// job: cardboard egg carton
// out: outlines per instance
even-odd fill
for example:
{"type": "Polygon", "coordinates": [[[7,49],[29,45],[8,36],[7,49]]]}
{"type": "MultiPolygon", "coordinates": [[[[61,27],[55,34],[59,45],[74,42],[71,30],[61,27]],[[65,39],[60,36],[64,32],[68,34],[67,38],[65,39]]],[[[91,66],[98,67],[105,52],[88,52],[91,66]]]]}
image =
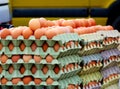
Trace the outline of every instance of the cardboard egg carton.
{"type": "Polygon", "coordinates": [[[83,81],[83,86],[88,84],[89,82],[93,81],[100,82],[102,80],[102,76],[100,72],[98,71],[96,72],[90,73],[88,74],[80,75],[80,77],[83,81]]]}
{"type": "MultiPolygon", "coordinates": [[[[88,85],[90,84],[83,86],[83,89],[101,89],[101,83],[100,82],[96,82],[96,84],[94,84],[88,85]]],[[[92,81],[91,80],[91,82],[92,82],[92,81]]]]}
{"type": "Polygon", "coordinates": [[[80,86],[80,85],[82,82],[81,78],[77,75],[75,76],[63,79],[58,81],[60,85],[59,88],[60,89],[68,89],[69,84],[76,86],[73,88],[78,89],[82,89],[80,86]],[[79,87],[76,87],[77,86],[79,87]]]}
{"type": "Polygon", "coordinates": [[[104,61],[103,60],[104,65],[103,68],[110,67],[111,66],[118,65],[118,64],[120,61],[120,56],[119,58],[120,54],[120,51],[117,49],[112,49],[110,50],[109,50],[101,52],[101,56],[103,57],[104,61]]]}
{"type": "Polygon", "coordinates": [[[104,89],[119,89],[119,84],[117,83],[115,83],[107,87],[101,88],[104,89]]]}
{"type": "Polygon", "coordinates": [[[103,58],[102,57],[100,54],[91,54],[93,55],[82,56],[83,64],[83,68],[81,72],[80,73],[81,75],[84,74],[95,72],[95,71],[99,71],[102,67],[103,66],[102,63],[103,58]],[[93,63],[94,63],[94,64],[93,65],[93,63]]]}

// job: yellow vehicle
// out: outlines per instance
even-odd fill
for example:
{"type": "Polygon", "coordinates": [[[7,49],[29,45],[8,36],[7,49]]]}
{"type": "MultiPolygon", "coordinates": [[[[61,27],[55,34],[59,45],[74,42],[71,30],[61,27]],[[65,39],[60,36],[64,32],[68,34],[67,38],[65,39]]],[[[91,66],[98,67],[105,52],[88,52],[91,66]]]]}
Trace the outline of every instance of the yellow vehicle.
{"type": "Polygon", "coordinates": [[[74,18],[86,18],[90,17],[95,18],[95,19],[97,22],[97,24],[106,25],[107,17],[107,9],[110,5],[110,4],[114,2],[116,0],[56,0],[26,0],[20,1],[22,0],[10,0],[13,16],[12,22],[14,26],[25,25],[28,23],[29,19],[39,17],[47,17],[45,18],[50,19],[67,18],[65,19],[74,18]],[[97,15],[95,14],[96,12],[97,14],[97,15]]]}

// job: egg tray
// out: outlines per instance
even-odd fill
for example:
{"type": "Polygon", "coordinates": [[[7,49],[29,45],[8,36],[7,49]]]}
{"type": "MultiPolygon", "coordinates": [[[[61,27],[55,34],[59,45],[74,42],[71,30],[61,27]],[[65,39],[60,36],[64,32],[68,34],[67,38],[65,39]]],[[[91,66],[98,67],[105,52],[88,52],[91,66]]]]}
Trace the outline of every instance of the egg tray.
{"type": "Polygon", "coordinates": [[[51,39],[47,39],[47,37],[46,36],[42,36],[40,39],[36,39],[34,36],[30,36],[28,39],[24,39],[24,37],[23,36],[19,36],[17,39],[13,39],[12,36],[7,36],[6,39],[1,39],[0,37],[1,42],[4,46],[8,46],[9,42],[12,41],[15,46],[19,46],[22,40],[24,42],[27,47],[29,47],[34,41],[37,45],[38,46],[43,46],[41,45],[45,42],[47,42],[49,46],[53,46],[55,43],[56,42],[57,42],[61,45],[67,42],[72,41],[80,41],[81,40],[78,35],[77,33],[65,33],[63,34],[62,34],[55,36],[51,39]]]}
{"type": "MultiPolygon", "coordinates": [[[[75,76],[74,76],[60,80],[58,81],[60,85],[59,88],[60,89],[67,89],[68,85],[71,84],[75,85],[79,85],[82,83],[82,79],[77,75],[75,76]]],[[[79,88],[77,89],[81,89],[80,85],[79,88]]]]}
{"type": "Polygon", "coordinates": [[[118,83],[119,82],[115,83],[107,87],[101,88],[104,89],[119,89],[119,87],[118,83]]]}
{"type": "Polygon", "coordinates": [[[5,85],[1,84],[0,85],[0,89],[12,89],[10,88],[15,89],[34,89],[32,88],[37,89],[55,89],[56,85],[58,88],[59,84],[57,81],[54,81],[51,85],[47,85],[45,81],[41,82],[41,84],[37,85],[33,82],[35,81],[31,81],[28,85],[23,85],[25,84],[21,81],[16,84],[12,84],[11,80],[10,82],[9,80],[5,85]]]}
{"type": "Polygon", "coordinates": [[[104,80],[103,82],[102,89],[106,89],[104,88],[114,84],[119,82],[120,76],[119,74],[118,77],[116,77],[108,78],[110,79],[105,82],[104,80]]]}
{"type": "Polygon", "coordinates": [[[4,66],[3,67],[3,69],[8,69],[9,65],[11,65],[11,64],[16,66],[17,65],[22,65],[22,63],[25,67],[27,63],[27,65],[30,69],[29,65],[30,66],[34,65],[32,64],[39,65],[43,65],[48,64],[46,65],[54,66],[56,64],[63,66],[62,67],[70,63],[80,64],[82,61],[81,57],[78,56],[78,54],[74,54],[76,55],[72,55],[63,57],[56,59],[52,59],[54,60],[50,63],[47,62],[46,59],[43,59],[39,62],[41,63],[36,63],[34,59],[33,58],[28,61],[29,62],[23,62],[25,61],[21,58],[17,60],[19,61],[15,62],[13,62],[11,58],[13,56],[11,55],[5,55],[8,56],[8,61],[7,59],[6,63],[2,63],[0,60],[0,65],[4,66]]]}
{"type": "Polygon", "coordinates": [[[115,65],[113,66],[105,69],[101,69],[101,73],[104,79],[105,78],[106,78],[112,74],[120,74],[120,70],[119,66],[115,65]]]}
{"type": "Polygon", "coordinates": [[[90,84],[83,86],[83,89],[101,89],[101,83],[99,82],[95,82],[98,84],[95,84],[89,85],[90,84]]]}
{"type": "Polygon", "coordinates": [[[102,76],[100,72],[98,71],[96,72],[90,73],[88,74],[80,75],[80,77],[83,81],[83,85],[87,85],[89,82],[94,81],[98,82],[102,81],[102,76]]]}
{"type": "Polygon", "coordinates": [[[90,65],[92,66],[88,67],[87,65],[87,68],[83,67],[84,68],[80,71],[80,75],[82,75],[92,73],[98,71],[102,68],[102,64],[99,65],[95,66],[90,65]]]}
{"type": "Polygon", "coordinates": [[[62,49],[62,47],[56,52],[53,47],[49,47],[46,51],[45,53],[42,48],[43,47],[37,47],[35,51],[32,51],[31,47],[25,47],[25,48],[22,52],[19,47],[14,47],[12,51],[9,50],[9,47],[4,47],[0,52],[0,54],[9,54],[13,55],[17,54],[15,55],[20,54],[20,55],[24,54],[39,55],[43,58],[44,58],[49,54],[53,56],[54,58],[63,57],[69,55],[77,54],[81,47],[80,45],[77,46],[73,45],[70,47],[62,49]]]}

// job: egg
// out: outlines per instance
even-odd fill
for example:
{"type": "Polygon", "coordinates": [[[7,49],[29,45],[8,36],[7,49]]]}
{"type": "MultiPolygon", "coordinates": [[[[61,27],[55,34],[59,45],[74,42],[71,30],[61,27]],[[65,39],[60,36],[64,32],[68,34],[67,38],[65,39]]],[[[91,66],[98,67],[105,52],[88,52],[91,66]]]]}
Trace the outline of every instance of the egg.
{"type": "Polygon", "coordinates": [[[21,78],[13,78],[12,80],[12,84],[18,84],[21,80],[21,78]]]}
{"type": "Polygon", "coordinates": [[[41,25],[39,19],[31,19],[28,24],[31,30],[34,31],[39,28],[41,27],[41,25]]]}
{"type": "Polygon", "coordinates": [[[36,39],[40,39],[41,37],[45,35],[46,29],[47,28],[41,28],[37,29],[34,33],[34,35],[36,39]]]}
{"type": "Polygon", "coordinates": [[[24,38],[24,39],[28,39],[32,34],[33,36],[33,31],[28,27],[27,27],[23,30],[22,34],[24,38]]]}
{"type": "Polygon", "coordinates": [[[13,38],[14,39],[18,38],[21,34],[22,36],[22,31],[24,30],[20,27],[15,28],[13,29],[15,30],[11,31],[11,34],[13,38]]]}
{"type": "Polygon", "coordinates": [[[68,89],[75,89],[75,85],[71,84],[69,84],[67,88],[68,89]]]}
{"type": "Polygon", "coordinates": [[[77,19],[73,20],[77,28],[78,27],[82,27],[82,21],[81,23],[80,19],[77,19]]]}
{"type": "Polygon", "coordinates": [[[45,36],[49,39],[51,39],[58,34],[58,32],[56,28],[52,28],[50,29],[49,29],[45,32],[45,36]]]}
{"type": "Polygon", "coordinates": [[[19,47],[21,51],[25,51],[24,50],[26,47],[24,43],[22,42],[19,47]]]}
{"type": "Polygon", "coordinates": [[[48,28],[49,27],[57,25],[52,21],[48,20],[47,23],[48,28]]]}
{"type": "Polygon", "coordinates": [[[14,48],[14,45],[11,41],[11,43],[9,43],[8,47],[11,52],[14,48]]]}
{"type": "Polygon", "coordinates": [[[25,62],[29,62],[32,58],[32,56],[30,55],[23,55],[23,61],[25,62]]]}
{"type": "Polygon", "coordinates": [[[41,17],[39,20],[41,27],[47,27],[47,20],[45,18],[41,17]]]}
{"type": "Polygon", "coordinates": [[[6,63],[7,59],[8,61],[8,56],[4,54],[2,55],[1,56],[1,63],[6,63]]]}
{"type": "Polygon", "coordinates": [[[42,80],[43,79],[38,78],[34,78],[34,83],[38,85],[41,84],[42,80]]]}
{"type": "Polygon", "coordinates": [[[37,68],[34,64],[31,69],[32,74],[35,74],[37,70],[37,68]]]}
{"type": "Polygon", "coordinates": [[[26,70],[24,66],[21,66],[19,70],[22,75],[25,71],[26,70]]]}
{"type": "Polygon", "coordinates": [[[87,19],[82,19],[84,23],[84,26],[87,27],[89,26],[89,23],[87,19]]]}
{"type": "Polygon", "coordinates": [[[62,26],[62,22],[66,19],[60,18],[62,19],[58,19],[57,22],[59,26],[62,26]]]}
{"type": "Polygon", "coordinates": [[[36,63],[40,63],[42,59],[41,56],[37,55],[34,55],[33,59],[34,59],[36,63]]]}
{"type": "Polygon", "coordinates": [[[95,19],[91,18],[88,19],[89,26],[95,26],[96,24],[96,23],[95,19]]]}
{"type": "Polygon", "coordinates": [[[13,61],[11,62],[16,62],[20,59],[20,55],[13,55],[11,59],[13,61]]]}
{"type": "Polygon", "coordinates": [[[33,80],[31,76],[24,76],[26,77],[22,77],[24,78],[22,79],[24,84],[27,85],[28,84],[33,80]]]}
{"type": "Polygon", "coordinates": [[[46,81],[47,85],[51,85],[54,81],[53,79],[49,77],[49,79],[48,77],[46,81]]]}
{"type": "Polygon", "coordinates": [[[58,74],[60,70],[60,67],[57,65],[55,65],[54,70],[55,73],[58,74]]]}
{"type": "Polygon", "coordinates": [[[42,71],[44,74],[48,74],[47,73],[49,69],[48,66],[44,65],[42,69],[42,71]]]}
{"type": "Polygon", "coordinates": [[[32,43],[31,47],[32,51],[34,51],[38,48],[37,47],[36,43],[32,43]]]}
{"type": "Polygon", "coordinates": [[[46,52],[48,48],[48,46],[47,42],[44,42],[42,46],[43,51],[46,52]]]}
{"type": "Polygon", "coordinates": [[[51,63],[53,61],[53,57],[51,55],[47,55],[46,57],[46,61],[47,63],[51,63]]]}
{"type": "Polygon", "coordinates": [[[10,73],[8,74],[12,74],[14,70],[14,67],[13,66],[9,66],[8,72],[10,73]]]}
{"type": "Polygon", "coordinates": [[[76,27],[76,25],[73,20],[65,20],[62,22],[62,26],[70,26],[74,28],[76,27]]]}
{"type": "Polygon", "coordinates": [[[5,28],[0,31],[1,35],[1,38],[4,39],[8,36],[12,34],[11,33],[9,29],[5,28]]]}
{"type": "Polygon", "coordinates": [[[8,81],[6,78],[1,78],[1,84],[5,85],[8,81]]]}
{"type": "Polygon", "coordinates": [[[3,45],[0,41],[0,50],[2,50],[3,46],[3,45]]]}
{"type": "Polygon", "coordinates": [[[54,47],[53,47],[56,52],[58,52],[58,51],[60,48],[60,46],[58,42],[56,43],[55,43],[54,47]]]}
{"type": "Polygon", "coordinates": [[[2,73],[3,69],[1,65],[0,66],[0,75],[2,73]]]}

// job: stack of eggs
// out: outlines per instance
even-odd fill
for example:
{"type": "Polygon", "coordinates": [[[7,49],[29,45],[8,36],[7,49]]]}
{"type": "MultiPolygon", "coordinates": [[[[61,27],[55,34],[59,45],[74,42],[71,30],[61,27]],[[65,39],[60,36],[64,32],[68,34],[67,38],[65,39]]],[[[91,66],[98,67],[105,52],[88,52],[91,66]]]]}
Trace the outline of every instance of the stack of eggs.
{"type": "MultiPolygon", "coordinates": [[[[21,26],[8,29],[3,29],[0,33],[0,89],[29,89],[27,88],[34,89],[84,89],[89,89],[93,88],[98,89],[101,87],[101,83],[102,79],[103,71],[98,71],[102,68],[103,64],[102,63],[104,59],[103,55],[100,54],[101,51],[106,50],[113,48],[115,48],[119,45],[120,41],[120,36],[118,31],[114,30],[112,26],[106,26],[96,25],[96,24],[95,20],[91,18],[87,19],[80,19],[66,20],[62,19],[56,20],[51,21],[44,18],[39,18],[35,19],[31,19],[29,22],[29,27],[25,26],[21,26]],[[79,74],[80,72],[81,78],[80,78],[78,74],[79,74]],[[105,34],[109,32],[109,35],[105,34]]],[[[116,57],[119,58],[119,56],[116,57]]],[[[114,72],[117,73],[119,72],[114,72]]]]}
{"type": "Polygon", "coordinates": [[[71,87],[79,89],[81,88],[80,85],[82,81],[81,80],[77,74],[80,72],[81,68],[80,64],[82,60],[81,59],[78,54],[78,52],[81,48],[80,44],[79,44],[81,40],[77,34],[78,33],[73,33],[73,28],[70,26],[52,26],[52,24],[49,24],[53,21],[48,21],[45,19],[41,18],[39,19],[34,19],[30,20],[29,25],[29,27],[23,26],[13,28],[9,29],[3,29],[0,33],[0,82],[0,88],[3,89],[11,89],[9,88],[18,89],[24,89],[28,88],[33,89],[65,89],[71,87]],[[48,22],[47,26],[43,26],[47,23],[44,20],[48,22]]]}
{"type": "MultiPolygon", "coordinates": [[[[107,67],[112,66],[113,62],[115,66],[116,65],[119,64],[119,59],[120,51],[116,48],[119,46],[120,42],[120,33],[116,30],[110,30],[108,31],[97,31],[96,33],[86,34],[80,35],[80,38],[83,40],[82,45],[83,46],[79,53],[82,58],[83,62],[83,68],[81,72],[80,71],[80,75],[83,80],[83,87],[84,89],[88,89],[95,88],[95,89],[106,88],[108,84],[109,85],[112,84],[113,80],[117,81],[118,84],[118,82],[120,70],[118,66],[115,67],[117,67],[117,71],[110,72],[110,71],[115,70],[107,67]],[[112,74],[114,74],[114,73],[118,75],[115,78],[109,79],[107,77],[108,77],[112,74]],[[106,76],[103,75],[106,74],[105,69],[108,72],[106,76]],[[107,78],[108,80],[107,79],[107,83],[105,79],[107,78]],[[103,81],[103,86],[101,86],[102,84],[103,81]],[[109,51],[104,51],[107,50],[109,51]],[[96,77],[98,78],[93,78],[96,77]],[[114,63],[115,62],[117,63],[114,63]]],[[[114,66],[112,67],[114,68],[114,66]]]]}

